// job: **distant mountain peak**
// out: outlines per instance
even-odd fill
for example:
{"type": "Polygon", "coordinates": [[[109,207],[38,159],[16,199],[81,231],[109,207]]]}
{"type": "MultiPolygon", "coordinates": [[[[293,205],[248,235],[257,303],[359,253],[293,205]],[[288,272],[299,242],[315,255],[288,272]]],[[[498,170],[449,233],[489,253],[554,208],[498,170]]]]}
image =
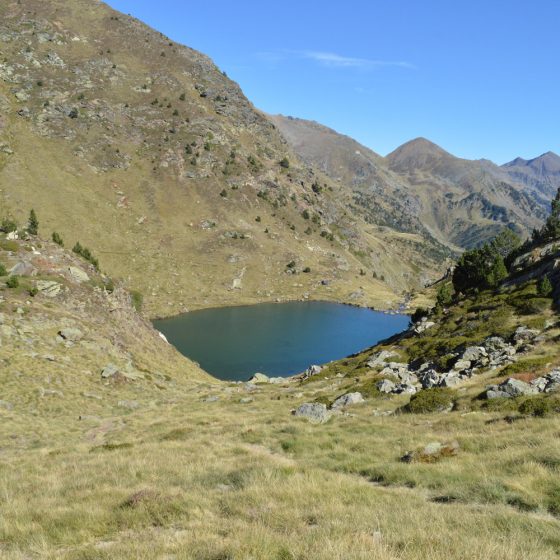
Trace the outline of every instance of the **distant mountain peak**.
{"type": "Polygon", "coordinates": [[[436,144],[426,138],[418,137],[400,146],[395,150],[386,156],[386,158],[392,168],[403,170],[410,169],[420,169],[430,165],[436,161],[445,158],[455,158],[453,156],[436,144]]]}

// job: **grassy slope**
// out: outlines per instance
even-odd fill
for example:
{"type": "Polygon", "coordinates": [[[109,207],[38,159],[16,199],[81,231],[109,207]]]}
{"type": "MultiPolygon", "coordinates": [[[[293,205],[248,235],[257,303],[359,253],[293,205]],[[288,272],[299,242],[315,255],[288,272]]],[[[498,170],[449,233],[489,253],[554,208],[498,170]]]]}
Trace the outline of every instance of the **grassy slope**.
{"type": "MultiPolygon", "coordinates": [[[[23,277],[19,290],[0,288],[2,325],[17,326],[17,336],[1,334],[2,379],[0,493],[0,556],[10,559],[169,558],[212,560],[220,558],[291,559],[488,559],[556,559],[560,544],[560,506],[558,429],[552,419],[520,418],[515,423],[504,421],[505,412],[481,407],[472,400],[491,376],[481,376],[460,392],[460,410],[447,414],[393,414],[408,398],[375,395],[324,425],[313,425],[291,415],[289,410],[304,402],[333,397],[365,384],[372,378],[360,365],[368,353],[331,366],[314,382],[255,387],[214,382],[165,344],[131,308],[128,296],[118,288],[110,298],[98,289],[103,279],[86,267],[92,282],[76,286],[55,269],[83,263],[50,244],[34,243],[41,255],[36,255],[21,241],[18,256],[2,250],[0,260],[7,264],[30,258],[37,266],[56,263],[48,275],[44,269],[38,278],[57,278],[69,290],[54,301],[39,295],[31,299],[27,291],[37,278],[23,277]],[[458,455],[430,464],[400,462],[403,453],[435,441],[455,440],[462,446],[458,455]],[[129,358],[144,377],[123,383],[103,381],[98,371],[110,360],[123,365],[129,358]],[[58,328],[77,325],[86,333],[83,342],[67,347],[53,341],[58,328]]],[[[440,329],[449,328],[471,312],[473,303],[452,311],[440,329]]],[[[560,333],[555,326],[547,331],[544,354],[560,333]]],[[[494,330],[487,322],[476,325],[478,337],[494,330]]],[[[413,338],[400,343],[402,353],[413,352],[413,338]]],[[[476,302],[493,309],[497,295],[476,302]]],[[[430,335],[424,336],[424,348],[430,351],[430,335]]],[[[512,313],[506,328],[513,328],[515,319],[512,313]]]]}
{"type": "Polygon", "coordinates": [[[422,253],[423,241],[369,225],[341,200],[336,186],[327,177],[301,163],[269,121],[252,106],[239,89],[203,55],[176,44],[132,18],[85,0],[64,1],[28,1],[24,7],[11,2],[0,7],[3,35],[0,98],[3,114],[0,124],[0,144],[8,146],[8,152],[0,151],[0,214],[12,213],[22,223],[30,207],[36,207],[44,234],[55,228],[72,242],[78,239],[98,253],[102,267],[144,293],[148,314],[161,316],[199,307],[304,297],[350,301],[385,308],[400,300],[402,291],[417,286],[439,266],[432,256],[422,253]],[[286,264],[294,260],[310,274],[286,275],[286,264]],[[277,165],[285,155],[291,160],[290,170],[277,165]],[[313,181],[323,186],[321,195],[311,191],[313,181]],[[200,226],[206,219],[217,225],[207,230],[200,226]],[[227,237],[229,231],[245,235],[245,239],[227,237]],[[322,231],[335,234],[332,242],[321,236],[322,231]],[[318,221],[302,218],[305,209],[318,221]],[[29,99],[18,100],[14,94],[23,92],[29,99]],[[67,116],[74,107],[78,112],[77,119],[67,116]],[[242,276],[240,287],[233,288],[235,280],[242,276]],[[247,161],[255,157],[256,167],[247,161]],[[327,288],[320,281],[330,280],[327,288]]]}

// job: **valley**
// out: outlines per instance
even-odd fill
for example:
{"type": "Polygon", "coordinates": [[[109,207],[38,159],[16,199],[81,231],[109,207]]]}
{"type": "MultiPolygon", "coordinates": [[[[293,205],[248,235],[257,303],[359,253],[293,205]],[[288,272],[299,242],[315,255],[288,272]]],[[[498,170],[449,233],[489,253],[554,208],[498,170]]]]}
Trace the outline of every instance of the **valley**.
{"type": "MultiPolygon", "coordinates": [[[[317,122],[261,112],[209,57],[96,0],[10,0],[0,5],[0,506],[0,557],[12,560],[164,559],[169,560],[554,560],[560,553],[560,452],[558,422],[560,411],[560,157],[550,151],[530,160],[519,157],[503,165],[457,157],[425,138],[412,139],[384,156],[317,122]]],[[[329,69],[401,65],[309,52],[329,69]]]]}

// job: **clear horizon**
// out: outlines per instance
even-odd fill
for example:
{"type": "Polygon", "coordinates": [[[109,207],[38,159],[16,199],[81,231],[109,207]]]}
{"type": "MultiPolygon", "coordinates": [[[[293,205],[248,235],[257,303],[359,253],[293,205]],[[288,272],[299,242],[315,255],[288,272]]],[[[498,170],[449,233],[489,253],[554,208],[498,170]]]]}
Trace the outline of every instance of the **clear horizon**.
{"type": "Polygon", "coordinates": [[[156,4],[147,0],[108,0],[111,7],[134,16],[174,40],[205,53],[236,82],[254,105],[267,113],[282,114],[315,121],[351,137],[383,156],[416,137],[425,137],[456,156],[469,159],[489,159],[500,165],[519,157],[529,160],[549,151],[560,153],[560,114],[557,107],[560,78],[554,70],[560,43],[556,22],[560,20],[560,4],[549,0],[538,0],[529,6],[521,1],[487,3],[479,0],[449,4],[441,0],[431,0],[427,3],[351,0],[342,5],[329,5],[313,0],[304,4],[289,0],[277,9],[249,0],[240,5],[217,0],[209,4],[161,0],[156,4]]]}

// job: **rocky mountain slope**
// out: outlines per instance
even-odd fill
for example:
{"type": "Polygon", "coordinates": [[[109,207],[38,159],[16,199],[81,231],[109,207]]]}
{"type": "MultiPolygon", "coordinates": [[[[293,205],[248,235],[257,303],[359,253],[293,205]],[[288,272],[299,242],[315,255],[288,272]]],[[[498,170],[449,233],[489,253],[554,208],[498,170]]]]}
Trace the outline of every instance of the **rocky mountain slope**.
{"type": "Polygon", "coordinates": [[[356,207],[375,223],[386,223],[402,231],[415,231],[455,250],[474,246],[493,237],[504,227],[512,227],[524,236],[543,222],[548,207],[547,200],[551,197],[521,183],[514,175],[486,160],[472,161],[456,158],[428,140],[420,138],[405,144],[384,158],[347,137],[316,123],[290,117],[274,116],[273,121],[296,151],[309,163],[316,165],[353,195],[356,207]]]}
{"type": "Polygon", "coordinates": [[[204,55],[177,44],[133,18],[114,11],[103,3],[86,0],[31,0],[24,3],[7,2],[0,5],[0,147],[0,210],[22,222],[32,206],[37,210],[45,233],[57,228],[65,238],[81,241],[95,250],[104,269],[144,294],[148,314],[162,316],[197,307],[290,298],[336,299],[386,307],[401,299],[402,291],[420,286],[441,267],[441,254],[418,233],[382,228],[348,209],[331,179],[300,160],[269,120],[252,106],[238,87],[204,55]]]}
{"type": "Polygon", "coordinates": [[[529,160],[518,158],[502,166],[508,175],[515,181],[523,184],[533,189],[541,196],[548,198],[552,197],[560,186],[560,156],[552,152],[548,152],[536,158],[529,160]]]}

